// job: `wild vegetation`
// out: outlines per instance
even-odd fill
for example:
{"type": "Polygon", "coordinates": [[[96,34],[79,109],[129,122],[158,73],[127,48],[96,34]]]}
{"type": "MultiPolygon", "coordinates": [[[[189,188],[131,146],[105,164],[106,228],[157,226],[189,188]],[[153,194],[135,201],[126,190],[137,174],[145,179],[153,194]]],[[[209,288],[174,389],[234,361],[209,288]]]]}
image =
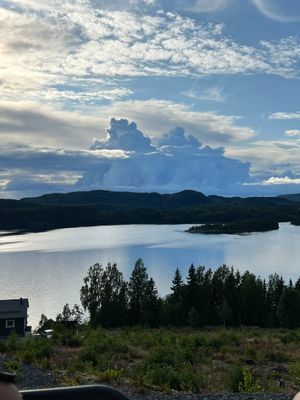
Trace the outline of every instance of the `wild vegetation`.
{"type": "Polygon", "coordinates": [[[35,336],[19,339],[14,335],[0,343],[0,352],[11,355],[5,368],[18,373],[21,361],[55,371],[62,385],[82,384],[94,382],[106,383],[132,390],[149,389],[161,391],[214,392],[294,392],[300,388],[300,329],[300,279],[294,284],[290,281],[287,286],[280,275],[273,274],[265,281],[248,271],[243,274],[224,265],[213,271],[202,266],[191,265],[185,282],[177,268],[171,286],[171,293],[163,299],[159,297],[154,280],[148,276],[144,262],[140,258],[135,265],[129,281],[125,281],[116,264],[109,264],[105,267],[99,264],[91,266],[81,288],[81,303],[90,316],[86,321],[82,308],[77,305],[71,308],[67,303],[55,321],[43,315],[37,331],[42,333],[46,329],[53,328],[53,337],[49,339],[35,336]]]}
{"type": "Polygon", "coordinates": [[[49,339],[42,337],[28,337],[24,341],[13,336],[0,342],[0,351],[10,356],[4,367],[18,375],[22,363],[29,363],[55,373],[61,385],[77,385],[95,383],[107,384],[127,390],[151,390],[167,392],[171,391],[197,392],[201,391],[214,393],[227,392],[244,392],[248,393],[261,392],[284,392],[293,393],[300,389],[300,330],[243,328],[218,329],[166,328],[152,329],[137,327],[113,329],[93,328],[87,325],[68,327],[61,322],[55,324],[53,337],[49,339]]]}
{"type": "Polygon", "coordinates": [[[196,392],[200,391],[215,392],[293,392],[300,386],[300,329],[300,291],[300,281],[286,285],[281,277],[275,274],[265,281],[249,272],[243,274],[224,265],[213,271],[202,266],[191,265],[185,282],[177,268],[172,282],[170,294],[162,300],[158,295],[154,280],[149,277],[143,262],[140,258],[135,265],[129,281],[125,281],[116,264],[109,264],[105,267],[99,264],[91,266],[81,288],[81,303],[90,316],[86,321],[82,308],[77,305],[71,308],[67,303],[55,321],[43,315],[37,331],[43,333],[45,329],[53,328],[53,336],[50,340],[42,336],[32,336],[22,340],[13,335],[0,343],[0,352],[10,355],[5,368],[17,373],[22,362],[29,363],[55,371],[62,385],[82,384],[94,382],[113,384],[122,388],[196,392]]]}

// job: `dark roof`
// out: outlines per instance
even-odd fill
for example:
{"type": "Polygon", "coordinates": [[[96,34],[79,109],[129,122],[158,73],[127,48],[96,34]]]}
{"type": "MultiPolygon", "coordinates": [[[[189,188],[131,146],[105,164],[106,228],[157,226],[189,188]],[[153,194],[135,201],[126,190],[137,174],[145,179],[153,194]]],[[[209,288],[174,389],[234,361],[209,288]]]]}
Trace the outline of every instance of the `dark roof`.
{"type": "Polygon", "coordinates": [[[17,318],[27,318],[27,308],[29,307],[29,303],[27,298],[21,298],[19,299],[0,300],[0,319],[17,318]]]}

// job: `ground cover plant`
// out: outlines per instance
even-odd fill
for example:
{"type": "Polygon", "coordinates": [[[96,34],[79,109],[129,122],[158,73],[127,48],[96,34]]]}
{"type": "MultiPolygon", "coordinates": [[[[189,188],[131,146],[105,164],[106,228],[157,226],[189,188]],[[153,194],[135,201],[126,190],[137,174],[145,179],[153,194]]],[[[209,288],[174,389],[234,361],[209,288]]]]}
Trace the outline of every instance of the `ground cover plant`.
{"type": "Polygon", "coordinates": [[[20,338],[13,334],[8,339],[0,341],[0,353],[6,355],[5,368],[17,374],[24,362],[56,373],[61,385],[74,385],[92,383],[107,383],[115,386],[162,391],[205,392],[294,392],[300,389],[300,279],[287,285],[279,275],[275,274],[264,280],[247,271],[243,274],[231,267],[224,265],[213,271],[204,267],[191,265],[185,283],[177,267],[170,287],[171,293],[163,299],[159,297],[155,283],[148,273],[140,258],[135,264],[130,280],[126,282],[115,264],[109,264],[105,267],[99,264],[90,267],[81,290],[81,302],[89,317],[85,321],[83,310],[77,304],[71,309],[67,303],[54,321],[43,314],[37,331],[40,335],[20,338]],[[47,329],[53,329],[53,336],[49,339],[42,334],[47,329]]]}
{"type": "Polygon", "coordinates": [[[300,388],[300,331],[283,329],[231,328],[204,328],[200,329],[186,328],[167,328],[151,329],[138,327],[118,329],[91,328],[85,324],[78,328],[55,328],[53,337],[49,339],[38,337],[17,338],[13,336],[1,342],[0,352],[10,356],[5,367],[18,375],[18,370],[21,363],[28,363],[56,372],[61,385],[74,385],[92,383],[102,383],[139,390],[151,389],[157,391],[216,392],[286,392],[293,393],[300,388]],[[73,335],[79,339],[75,341],[68,341],[73,335]]]}

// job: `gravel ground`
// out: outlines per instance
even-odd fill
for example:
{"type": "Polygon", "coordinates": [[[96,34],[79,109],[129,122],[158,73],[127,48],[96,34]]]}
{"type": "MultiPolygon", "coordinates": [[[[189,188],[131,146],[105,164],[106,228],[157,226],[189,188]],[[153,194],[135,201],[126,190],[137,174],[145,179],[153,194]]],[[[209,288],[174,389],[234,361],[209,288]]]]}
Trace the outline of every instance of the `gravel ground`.
{"type": "MultiPolygon", "coordinates": [[[[251,394],[234,393],[222,394],[207,394],[203,393],[195,394],[184,394],[175,392],[164,394],[143,390],[139,391],[134,391],[131,389],[127,388],[119,389],[132,400],[292,400],[293,395],[287,394],[271,394],[267,393],[251,394]]],[[[21,364],[17,374],[17,387],[22,390],[41,388],[47,388],[60,386],[58,377],[52,372],[45,371],[39,368],[26,364],[21,364]]],[[[0,370],[7,371],[7,362],[12,360],[12,357],[8,357],[4,355],[0,355],[0,370]]],[[[93,384],[93,381],[88,383],[93,384]]]]}
{"type": "MultiPolygon", "coordinates": [[[[58,382],[56,376],[51,372],[44,371],[31,365],[22,363],[19,369],[16,374],[17,387],[22,390],[23,389],[31,389],[42,388],[53,387],[57,386],[58,382]]],[[[10,356],[9,357],[5,355],[0,355],[0,370],[9,372],[7,367],[9,362],[15,359],[10,356]]]]}
{"type": "Polygon", "coordinates": [[[203,393],[195,394],[184,394],[176,392],[165,394],[158,393],[147,391],[142,391],[138,392],[124,389],[124,393],[132,400],[292,400],[293,396],[289,394],[278,394],[262,393],[254,394],[232,393],[210,394],[203,393]]]}

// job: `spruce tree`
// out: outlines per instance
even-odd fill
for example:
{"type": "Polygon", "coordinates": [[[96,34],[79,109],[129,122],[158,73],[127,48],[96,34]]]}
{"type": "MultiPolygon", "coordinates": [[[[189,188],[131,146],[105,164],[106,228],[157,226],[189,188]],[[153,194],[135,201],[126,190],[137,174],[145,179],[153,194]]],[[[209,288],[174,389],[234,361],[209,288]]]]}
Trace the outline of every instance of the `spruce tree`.
{"type": "Polygon", "coordinates": [[[128,287],[129,303],[129,308],[130,320],[131,324],[135,325],[141,323],[142,319],[144,300],[147,288],[148,282],[148,275],[142,259],[138,259],[135,264],[134,268],[131,275],[128,287]]]}
{"type": "Polygon", "coordinates": [[[172,294],[172,300],[175,302],[173,303],[177,303],[182,300],[183,283],[182,276],[178,267],[177,266],[175,273],[172,283],[171,289],[173,293],[172,294]]]}

